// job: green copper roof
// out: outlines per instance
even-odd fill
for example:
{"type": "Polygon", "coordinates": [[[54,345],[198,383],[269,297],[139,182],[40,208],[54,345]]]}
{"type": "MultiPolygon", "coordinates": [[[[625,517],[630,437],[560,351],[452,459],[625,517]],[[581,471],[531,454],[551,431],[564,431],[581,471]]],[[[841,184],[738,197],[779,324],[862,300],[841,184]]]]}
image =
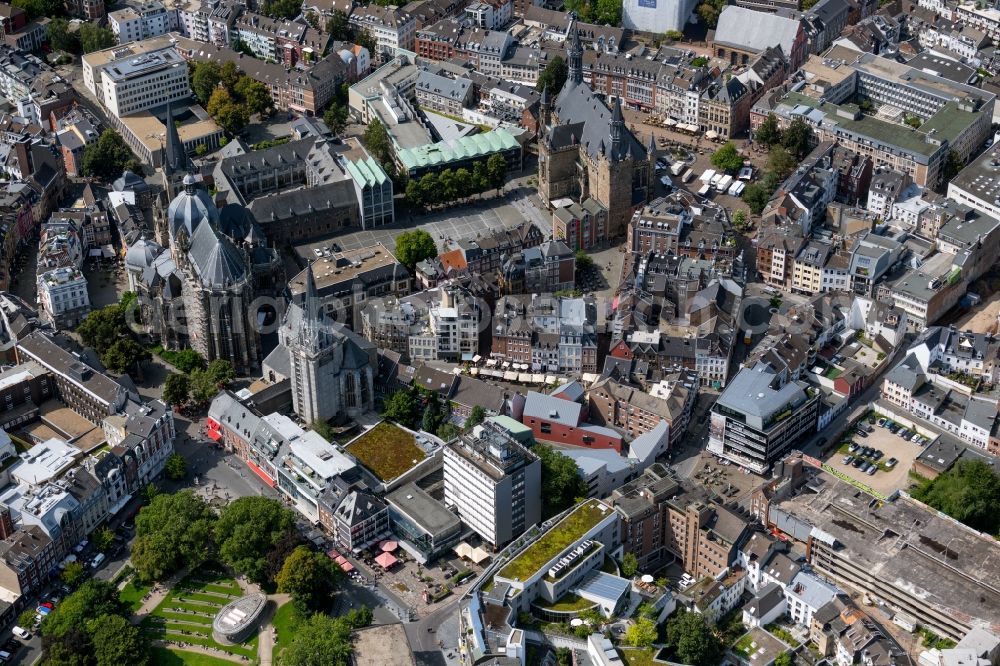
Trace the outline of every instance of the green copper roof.
{"type": "Polygon", "coordinates": [[[407,170],[423,167],[442,165],[461,160],[487,156],[497,152],[519,147],[519,143],[508,130],[501,128],[490,131],[463,137],[447,143],[443,142],[424,145],[399,151],[398,158],[407,170]]]}

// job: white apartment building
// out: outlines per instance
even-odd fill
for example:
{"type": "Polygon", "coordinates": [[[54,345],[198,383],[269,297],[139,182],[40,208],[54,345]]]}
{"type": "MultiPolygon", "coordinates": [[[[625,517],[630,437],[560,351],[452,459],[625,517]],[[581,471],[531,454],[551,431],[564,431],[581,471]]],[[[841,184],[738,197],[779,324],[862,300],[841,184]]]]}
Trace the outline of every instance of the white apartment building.
{"type": "Polygon", "coordinates": [[[38,292],[38,303],[41,309],[43,318],[57,328],[70,328],[78,325],[90,311],[90,303],[87,288],[87,281],[80,270],[74,267],[65,266],[46,271],[37,277],[38,292]]]}
{"type": "MultiPolygon", "coordinates": [[[[211,42],[209,21],[212,11],[211,6],[206,3],[202,3],[197,0],[192,0],[183,6],[178,6],[176,10],[178,30],[183,36],[202,42],[211,42]]],[[[224,43],[228,45],[228,40],[224,43]]]]}
{"type": "Polygon", "coordinates": [[[350,23],[357,28],[367,30],[375,40],[377,53],[371,55],[383,63],[401,50],[413,51],[415,47],[416,18],[396,7],[384,7],[374,4],[363,7],[359,7],[351,14],[350,23]]]}
{"type": "Polygon", "coordinates": [[[956,9],[954,18],[983,32],[994,42],[1000,41],[1000,10],[988,4],[982,8],[977,8],[977,3],[961,4],[956,9]]]}
{"type": "Polygon", "coordinates": [[[477,1],[470,4],[465,8],[465,14],[476,26],[490,30],[503,29],[512,20],[513,2],[509,0],[498,0],[494,2],[477,1]]]}
{"type": "Polygon", "coordinates": [[[119,44],[147,39],[168,33],[178,28],[177,13],[172,9],[168,11],[162,3],[155,0],[138,5],[126,7],[108,14],[108,20],[109,26],[115,35],[119,44]]]}
{"type": "Polygon", "coordinates": [[[186,63],[176,51],[167,34],[150,39],[126,44],[83,55],[82,62],[84,85],[114,116],[119,117],[161,106],[173,101],[184,100],[190,96],[188,69],[186,63]]]}
{"type": "Polygon", "coordinates": [[[409,345],[411,359],[414,363],[420,360],[448,360],[452,361],[471,360],[478,350],[480,314],[479,308],[473,303],[465,301],[456,301],[454,294],[446,288],[441,288],[440,304],[429,308],[426,327],[421,332],[410,336],[409,345]]]}
{"type": "Polygon", "coordinates": [[[538,458],[499,427],[489,421],[475,428],[473,436],[465,435],[443,448],[443,468],[445,492],[445,504],[456,511],[463,522],[496,548],[504,546],[541,520],[541,464],[538,458]]]}

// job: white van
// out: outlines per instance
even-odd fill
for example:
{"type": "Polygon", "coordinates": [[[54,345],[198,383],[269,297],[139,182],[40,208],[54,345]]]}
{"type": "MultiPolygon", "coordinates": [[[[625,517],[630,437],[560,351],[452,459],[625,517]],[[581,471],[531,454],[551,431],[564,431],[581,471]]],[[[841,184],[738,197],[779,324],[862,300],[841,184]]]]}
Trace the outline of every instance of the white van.
{"type": "Polygon", "coordinates": [[[26,640],[30,638],[31,634],[25,629],[19,626],[14,626],[11,632],[17,637],[26,640]]]}
{"type": "Polygon", "coordinates": [[[100,566],[104,562],[106,558],[103,553],[98,553],[93,559],[91,563],[91,568],[96,568],[100,566]]]}

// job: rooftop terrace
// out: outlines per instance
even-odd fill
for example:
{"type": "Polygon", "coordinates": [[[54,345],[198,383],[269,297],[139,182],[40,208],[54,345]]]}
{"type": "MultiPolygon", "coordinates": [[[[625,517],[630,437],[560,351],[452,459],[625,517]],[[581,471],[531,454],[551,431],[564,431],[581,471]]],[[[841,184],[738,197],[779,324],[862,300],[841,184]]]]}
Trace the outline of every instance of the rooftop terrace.
{"type": "Polygon", "coordinates": [[[589,500],[579,506],[570,514],[556,524],[541,537],[500,570],[498,576],[512,580],[523,581],[528,579],[569,547],[578,541],[591,529],[611,513],[611,509],[597,500],[589,500]]]}

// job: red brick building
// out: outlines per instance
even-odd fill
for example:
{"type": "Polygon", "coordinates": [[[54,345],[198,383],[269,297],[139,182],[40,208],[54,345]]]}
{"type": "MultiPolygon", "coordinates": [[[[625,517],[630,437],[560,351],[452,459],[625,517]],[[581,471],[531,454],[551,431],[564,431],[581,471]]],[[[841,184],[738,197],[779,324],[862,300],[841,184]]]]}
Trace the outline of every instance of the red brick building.
{"type": "Polygon", "coordinates": [[[622,450],[622,436],[609,428],[585,423],[586,409],[580,402],[530,391],[524,405],[522,423],[531,428],[536,440],[595,449],[613,449],[620,454],[622,450]]]}

